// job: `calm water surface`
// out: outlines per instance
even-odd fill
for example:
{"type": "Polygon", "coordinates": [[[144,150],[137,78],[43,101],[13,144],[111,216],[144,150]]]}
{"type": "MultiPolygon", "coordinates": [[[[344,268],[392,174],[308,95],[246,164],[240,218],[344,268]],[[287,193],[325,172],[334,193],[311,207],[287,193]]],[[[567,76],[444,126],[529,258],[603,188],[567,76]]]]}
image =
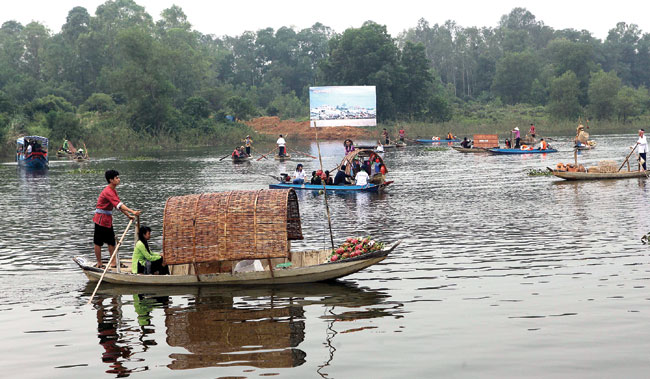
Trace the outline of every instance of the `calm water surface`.
{"type": "MultiPolygon", "coordinates": [[[[75,254],[92,258],[92,214],[99,191],[105,186],[103,171],[112,167],[121,173],[120,197],[128,206],[144,210],[142,221],[154,228],[152,246],[160,250],[163,204],[169,196],[214,191],[267,188],[273,174],[293,171],[297,162],[262,161],[236,165],[220,158],[230,150],[181,151],[128,160],[128,156],[99,158],[83,166],[66,162],[54,162],[46,174],[27,173],[10,163],[0,165],[0,339],[1,372],[8,377],[258,377],[262,376],[305,377],[646,377],[650,366],[649,248],[641,244],[640,237],[650,230],[648,181],[639,179],[569,183],[546,177],[528,177],[526,171],[574,160],[567,138],[553,143],[562,152],[545,156],[497,156],[462,154],[452,151],[427,151],[419,146],[385,153],[390,179],[396,182],[380,195],[357,194],[329,196],[336,243],[351,235],[371,235],[386,241],[403,240],[402,245],[382,263],[334,283],[263,288],[133,288],[102,286],[92,305],[85,305],[93,288],[71,259],[75,254]],[[69,172],[81,166],[92,173],[76,174],[69,172]]],[[[322,196],[309,192],[299,194],[305,240],[293,245],[296,250],[326,247],[329,239],[322,196]]],[[[608,158],[621,162],[636,136],[596,136],[598,149],[582,153],[579,158],[586,166],[608,158]]],[[[342,143],[321,143],[325,168],[334,167],[343,156],[342,143]]],[[[119,236],[127,224],[125,216],[116,216],[115,229],[119,236]]],[[[289,146],[317,155],[316,144],[289,146]]],[[[316,169],[317,160],[302,160],[308,172],[316,169]]],[[[130,256],[131,241],[120,250],[130,256]]]]}

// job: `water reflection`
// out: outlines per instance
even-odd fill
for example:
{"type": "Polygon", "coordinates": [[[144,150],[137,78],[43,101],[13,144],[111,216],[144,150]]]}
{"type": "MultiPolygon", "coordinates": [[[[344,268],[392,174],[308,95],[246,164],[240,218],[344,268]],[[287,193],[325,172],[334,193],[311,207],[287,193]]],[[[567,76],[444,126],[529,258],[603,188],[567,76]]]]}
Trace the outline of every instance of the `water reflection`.
{"type": "MultiPolygon", "coordinates": [[[[299,347],[306,339],[306,308],[311,307],[325,307],[325,311],[319,319],[325,323],[326,335],[324,343],[329,349],[329,358],[319,366],[319,373],[333,361],[335,350],[333,340],[337,334],[358,332],[369,327],[356,328],[349,322],[390,316],[401,317],[402,304],[389,302],[389,296],[380,291],[363,288],[347,283],[333,282],[294,286],[283,286],[268,288],[226,287],[138,288],[119,286],[102,285],[94,302],[97,313],[98,337],[104,350],[101,360],[109,365],[108,373],[123,377],[137,371],[148,370],[146,351],[162,342],[154,339],[163,333],[159,329],[163,324],[155,309],[161,309],[167,346],[183,348],[186,352],[172,352],[167,367],[173,370],[184,370],[210,367],[241,366],[260,368],[289,368],[303,365],[307,359],[307,353],[299,347]],[[135,309],[136,319],[123,316],[135,309]]],[[[84,292],[86,296],[93,292],[94,286],[89,283],[84,292]]]]}

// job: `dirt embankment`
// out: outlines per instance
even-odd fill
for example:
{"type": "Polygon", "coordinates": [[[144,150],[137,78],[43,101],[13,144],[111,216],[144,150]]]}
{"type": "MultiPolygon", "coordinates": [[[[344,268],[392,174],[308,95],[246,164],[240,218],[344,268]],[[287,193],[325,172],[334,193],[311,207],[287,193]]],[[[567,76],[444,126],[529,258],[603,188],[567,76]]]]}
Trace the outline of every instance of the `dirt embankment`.
{"type": "MultiPolygon", "coordinates": [[[[316,128],[311,128],[308,121],[304,121],[280,120],[280,117],[262,117],[250,120],[245,123],[259,133],[277,136],[281,134],[286,137],[287,135],[291,138],[304,139],[315,139],[316,135],[316,128]]],[[[373,138],[373,133],[363,128],[353,127],[323,127],[318,129],[318,137],[322,140],[343,140],[347,138],[355,139],[360,138],[373,138]]]]}

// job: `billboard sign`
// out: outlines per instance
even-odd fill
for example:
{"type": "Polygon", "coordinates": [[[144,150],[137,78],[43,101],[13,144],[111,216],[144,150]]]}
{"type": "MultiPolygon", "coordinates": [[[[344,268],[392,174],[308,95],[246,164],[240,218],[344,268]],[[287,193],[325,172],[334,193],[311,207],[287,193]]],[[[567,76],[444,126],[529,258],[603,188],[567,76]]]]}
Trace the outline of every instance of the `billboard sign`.
{"type": "Polygon", "coordinates": [[[309,91],[310,95],[310,127],[357,126],[376,126],[376,86],[327,86],[325,87],[310,87],[309,91]]]}

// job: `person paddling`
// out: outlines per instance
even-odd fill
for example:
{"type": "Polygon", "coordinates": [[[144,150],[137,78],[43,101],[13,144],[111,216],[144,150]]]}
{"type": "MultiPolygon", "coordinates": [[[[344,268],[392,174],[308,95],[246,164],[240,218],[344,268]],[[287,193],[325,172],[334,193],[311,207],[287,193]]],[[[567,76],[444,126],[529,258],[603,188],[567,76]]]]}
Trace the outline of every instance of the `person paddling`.
{"type": "Polygon", "coordinates": [[[646,154],[648,150],[648,145],[646,137],[644,135],[644,129],[640,129],[638,134],[639,136],[637,142],[639,150],[639,161],[645,172],[646,169],[646,154]]]}
{"type": "Polygon", "coordinates": [[[109,256],[109,260],[115,249],[115,236],[112,221],[112,211],[115,207],[131,219],[140,215],[142,211],[129,209],[120,199],[115,188],[122,183],[119,174],[116,170],[107,170],[105,173],[105,178],[108,184],[102,191],[98,198],[93,219],[94,224],[94,235],[93,239],[94,245],[94,250],[97,261],[97,267],[101,267],[101,248],[105,242],[108,246],[109,256]]]}
{"type": "Polygon", "coordinates": [[[280,134],[278,139],[276,142],[276,143],[278,146],[278,154],[281,158],[282,157],[286,156],[286,142],[282,134],[280,134]]]}
{"type": "Polygon", "coordinates": [[[251,148],[253,141],[250,136],[251,135],[247,135],[245,139],[243,141],[245,144],[246,153],[250,158],[251,154],[251,148]]]}

